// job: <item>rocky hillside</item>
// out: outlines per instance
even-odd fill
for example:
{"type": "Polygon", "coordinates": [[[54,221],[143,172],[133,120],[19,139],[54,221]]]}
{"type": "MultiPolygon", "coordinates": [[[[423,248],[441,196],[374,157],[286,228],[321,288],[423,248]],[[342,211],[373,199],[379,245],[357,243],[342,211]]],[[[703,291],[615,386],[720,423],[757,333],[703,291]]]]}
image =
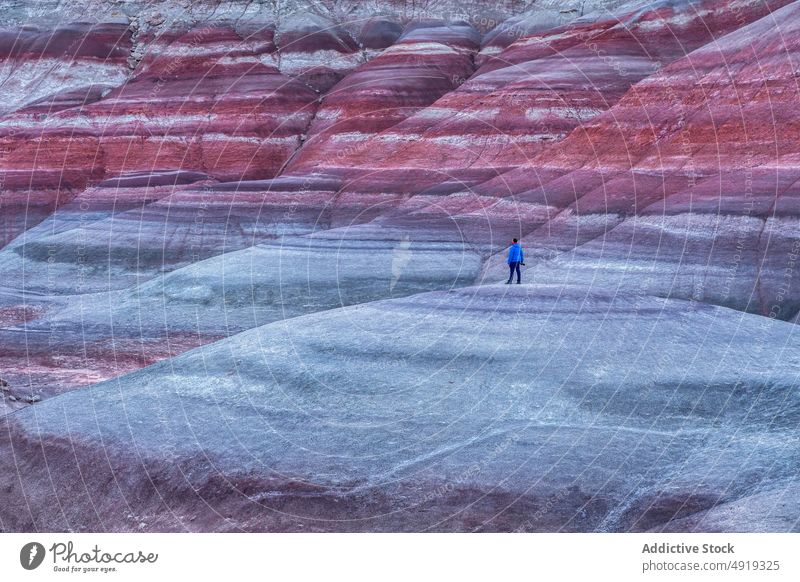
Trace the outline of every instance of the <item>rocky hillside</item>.
{"type": "Polygon", "coordinates": [[[554,0],[489,2],[421,1],[122,2],[0,2],[0,407],[1,530],[453,530],[457,531],[796,530],[798,515],[796,324],[800,317],[799,148],[800,0],[554,0]],[[521,238],[526,254],[522,286],[505,287],[505,250],[511,237],[521,238]]]}

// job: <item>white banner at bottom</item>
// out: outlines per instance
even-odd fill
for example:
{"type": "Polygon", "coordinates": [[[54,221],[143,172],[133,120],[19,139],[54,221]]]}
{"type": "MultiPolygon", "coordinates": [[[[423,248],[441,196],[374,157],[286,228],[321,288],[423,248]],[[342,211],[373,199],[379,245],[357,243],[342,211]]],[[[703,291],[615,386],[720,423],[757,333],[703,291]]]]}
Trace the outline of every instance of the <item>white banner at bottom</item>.
{"type": "Polygon", "coordinates": [[[101,580],[116,581],[194,577],[202,579],[244,579],[377,581],[439,578],[445,580],[534,580],[563,579],[606,580],[769,581],[800,580],[798,534],[197,534],[0,534],[0,580],[101,580]]]}

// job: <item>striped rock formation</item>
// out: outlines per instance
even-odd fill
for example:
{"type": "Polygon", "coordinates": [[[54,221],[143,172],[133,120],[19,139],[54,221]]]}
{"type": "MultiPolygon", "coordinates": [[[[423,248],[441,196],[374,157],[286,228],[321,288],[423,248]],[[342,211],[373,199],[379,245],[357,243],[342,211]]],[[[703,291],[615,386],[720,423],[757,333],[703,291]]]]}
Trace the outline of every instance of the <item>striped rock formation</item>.
{"type": "Polygon", "coordinates": [[[427,111],[426,107],[458,86],[474,72],[473,58],[479,46],[480,34],[466,23],[446,23],[433,21],[410,24],[394,44],[334,86],[324,97],[309,129],[307,141],[302,149],[286,168],[289,173],[300,173],[310,170],[327,160],[345,160],[368,143],[367,139],[387,130],[419,111],[427,111]]]}
{"type": "MultiPolygon", "coordinates": [[[[0,489],[0,525],[4,530],[375,531],[791,531],[798,523],[797,395],[798,241],[797,61],[800,44],[800,0],[696,0],[478,5],[448,1],[431,8],[392,2],[297,3],[287,12],[248,2],[113,4],[91,0],[84,6],[109,19],[105,25],[60,25],[43,16],[37,29],[22,27],[21,7],[1,7],[0,16],[24,42],[3,44],[10,73],[0,125],[0,346],[0,489]],[[505,286],[504,252],[511,236],[522,237],[527,263],[522,285],[505,286]],[[81,78],[51,59],[70,37],[90,47],[66,59],[81,78]]],[[[77,8],[42,2],[66,19],[77,8]]]]}
{"type": "Polygon", "coordinates": [[[9,530],[176,531],[610,531],[684,530],[789,531],[796,527],[798,486],[797,390],[798,340],[792,325],[719,307],[617,293],[605,294],[578,288],[484,285],[336,309],[265,325],[120,378],[38,403],[7,416],[0,431],[0,483],[6,492],[0,516],[9,530]],[[783,350],[751,351],[754,340],[783,350]],[[765,387],[763,378],[785,379],[765,387]]]}

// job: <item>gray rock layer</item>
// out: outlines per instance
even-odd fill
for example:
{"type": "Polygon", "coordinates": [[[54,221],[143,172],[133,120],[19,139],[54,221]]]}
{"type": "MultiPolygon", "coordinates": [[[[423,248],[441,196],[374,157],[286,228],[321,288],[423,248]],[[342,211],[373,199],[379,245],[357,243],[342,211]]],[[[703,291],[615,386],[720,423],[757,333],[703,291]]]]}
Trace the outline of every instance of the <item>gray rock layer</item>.
{"type": "Polygon", "coordinates": [[[6,417],[2,440],[2,487],[7,493],[0,515],[4,529],[356,531],[636,531],[674,528],[694,530],[797,530],[800,511],[790,500],[798,484],[797,427],[800,411],[797,395],[798,340],[792,324],[704,304],[634,295],[603,295],[579,287],[486,285],[347,307],[265,325],[114,380],[55,397],[6,417]],[[758,500],[757,516],[748,500],[758,500]]]}

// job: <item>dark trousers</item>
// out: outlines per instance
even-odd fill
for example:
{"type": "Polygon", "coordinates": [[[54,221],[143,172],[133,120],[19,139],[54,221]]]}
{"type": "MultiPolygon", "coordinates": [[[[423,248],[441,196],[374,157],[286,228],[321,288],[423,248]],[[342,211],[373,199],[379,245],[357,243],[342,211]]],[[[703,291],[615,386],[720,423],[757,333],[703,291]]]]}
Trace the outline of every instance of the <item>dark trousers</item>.
{"type": "Polygon", "coordinates": [[[520,262],[511,262],[509,264],[510,272],[508,282],[512,282],[515,271],[517,276],[517,283],[521,282],[520,262]]]}

